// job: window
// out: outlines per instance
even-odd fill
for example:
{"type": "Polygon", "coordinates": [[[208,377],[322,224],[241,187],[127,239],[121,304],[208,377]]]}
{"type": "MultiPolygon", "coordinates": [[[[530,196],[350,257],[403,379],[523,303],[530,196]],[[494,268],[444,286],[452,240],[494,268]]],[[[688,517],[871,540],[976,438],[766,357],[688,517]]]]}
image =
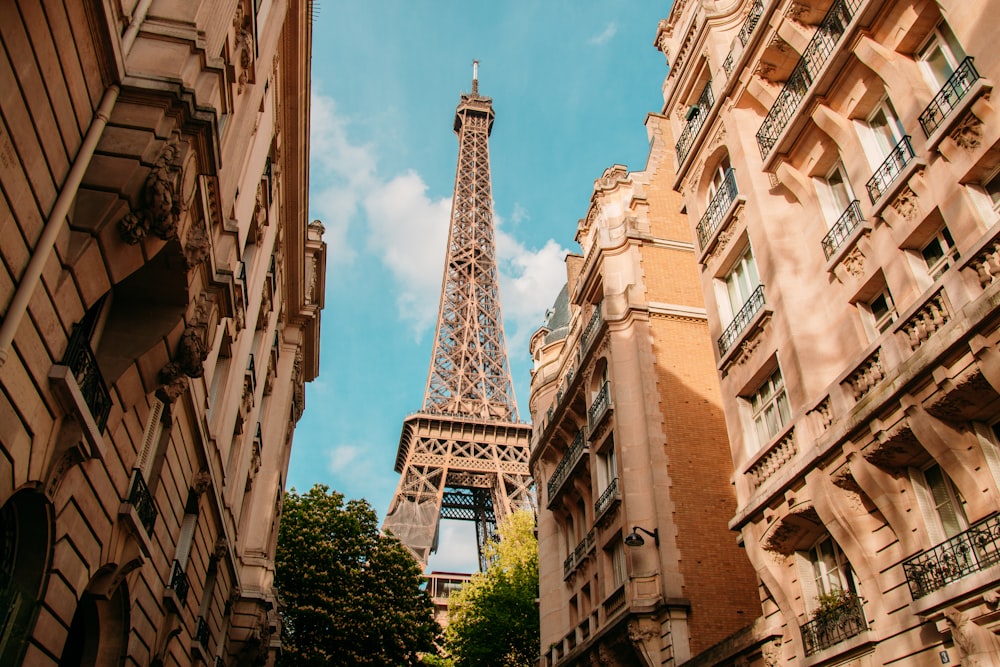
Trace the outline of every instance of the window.
{"type": "Polygon", "coordinates": [[[770,375],[749,398],[751,417],[758,445],[762,446],[771,441],[790,420],[790,411],[781,373],[780,368],[770,375]]]}
{"type": "Polygon", "coordinates": [[[954,72],[965,57],[964,51],[947,24],[942,22],[937,27],[919,52],[917,57],[926,78],[934,91],[941,89],[954,72]]]}
{"type": "Polygon", "coordinates": [[[932,279],[936,280],[947,270],[958,256],[953,239],[947,227],[942,227],[920,251],[932,279]]]}
{"type": "Polygon", "coordinates": [[[884,98],[876,107],[867,120],[867,124],[876,149],[874,153],[874,165],[878,166],[900,141],[904,135],[903,127],[891,102],[888,98],[884,98]]]}
{"type": "Polygon", "coordinates": [[[824,535],[808,552],[808,558],[812,567],[812,580],[817,596],[824,595],[829,595],[838,591],[846,590],[856,592],[849,564],[839,546],[829,535],[824,535]]]}
{"type": "Polygon", "coordinates": [[[617,540],[612,546],[610,550],[610,561],[612,577],[612,590],[616,590],[620,587],[624,585],[627,575],[623,540],[617,540]]]}
{"type": "Polygon", "coordinates": [[[613,444],[598,455],[598,481],[599,487],[602,491],[608,487],[617,477],[617,472],[614,446],[613,444]]]}
{"type": "Polygon", "coordinates": [[[731,321],[749,299],[760,283],[760,282],[752,251],[749,246],[724,279],[730,312],[728,319],[731,321]]]}
{"type": "Polygon", "coordinates": [[[950,538],[968,529],[969,526],[965,509],[965,501],[943,469],[937,464],[933,464],[921,470],[919,475],[914,476],[918,484],[918,498],[928,511],[924,512],[932,539],[940,541],[950,538]]]}
{"type": "Polygon", "coordinates": [[[991,203],[995,211],[1000,210],[1000,170],[989,179],[986,181],[983,187],[990,198],[991,203]]]}
{"type": "Polygon", "coordinates": [[[825,182],[833,210],[833,221],[836,221],[847,208],[854,201],[855,197],[842,162],[838,161],[825,178],[825,182]]]}
{"type": "Polygon", "coordinates": [[[721,160],[714,170],[708,187],[706,199],[706,204],[710,204],[718,191],[724,186],[726,175],[731,167],[728,155],[721,160]]]}
{"type": "Polygon", "coordinates": [[[897,314],[889,289],[884,286],[875,296],[863,304],[862,308],[867,314],[866,320],[873,338],[885,332],[896,319],[897,314]]]}

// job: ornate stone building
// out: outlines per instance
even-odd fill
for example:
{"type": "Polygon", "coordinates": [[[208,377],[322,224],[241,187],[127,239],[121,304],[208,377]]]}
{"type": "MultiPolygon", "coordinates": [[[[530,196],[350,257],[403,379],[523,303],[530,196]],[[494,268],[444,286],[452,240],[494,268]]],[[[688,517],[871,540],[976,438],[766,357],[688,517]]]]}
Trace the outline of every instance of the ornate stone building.
{"type": "Polygon", "coordinates": [[[672,164],[692,229],[732,452],[738,508],[731,521],[759,578],[763,617],[751,639],[767,649],[759,659],[748,648],[739,659],[757,664],[1000,665],[997,604],[1000,585],[1000,328],[1000,214],[1000,121],[990,97],[1000,71],[995,0],[675,0],[655,39],[671,66],[664,82],[664,115],[676,140],[672,164]]]}
{"type": "Polygon", "coordinates": [[[631,173],[616,164],[597,179],[587,214],[578,224],[576,237],[583,254],[567,257],[567,284],[530,344],[534,362],[529,405],[534,426],[530,463],[537,487],[542,665],[677,665],[752,623],[760,613],[755,577],[726,522],[735,508],[728,443],[690,231],[673,184],[672,144],[668,120],[651,114],[646,121],[652,147],[645,171],[631,173]]]}
{"type": "Polygon", "coordinates": [[[323,303],[325,255],[321,224],[307,222],[311,26],[309,0],[52,0],[6,0],[0,4],[0,393],[0,665],[244,665],[269,663],[278,645],[273,556],[292,431],[304,408],[303,385],[318,372],[319,312],[323,303]]]}

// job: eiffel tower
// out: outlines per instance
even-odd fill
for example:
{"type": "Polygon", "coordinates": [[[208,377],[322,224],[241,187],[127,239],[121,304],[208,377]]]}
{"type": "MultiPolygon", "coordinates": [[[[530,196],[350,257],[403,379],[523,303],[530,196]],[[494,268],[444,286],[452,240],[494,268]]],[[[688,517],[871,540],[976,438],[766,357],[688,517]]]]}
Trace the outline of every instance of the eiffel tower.
{"type": "Polygon", "coordinates": [[[498,519],[532,504],[532,481],[528,465],[531,425],[519,423],[504,338],[500,307],[494,232],[488,141],[494,118],[492,100],[478,93],[478,62],[474,62],[471,94],[462,94],[453,125],[460,141],[443,283],[435,340],[422,409],[404,420],[395,466],[401,477],[383,526],[409,548],[423,567],[438,545],[439,519],[475,521],[480,569],[485,567],[483,547],[494,535],[498,519]]]}

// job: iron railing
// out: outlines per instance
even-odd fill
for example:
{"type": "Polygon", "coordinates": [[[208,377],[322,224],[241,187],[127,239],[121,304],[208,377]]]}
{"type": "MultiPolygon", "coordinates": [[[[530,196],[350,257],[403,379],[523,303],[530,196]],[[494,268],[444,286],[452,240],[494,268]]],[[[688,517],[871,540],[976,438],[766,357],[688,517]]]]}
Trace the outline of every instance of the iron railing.
{"type": "Polygon", "coordinates": [[[959,65],[940,90],[920,115],[918,119],[926,137],[930,136],[952,112],[959,101],[963,99],[977,80],[981,78],[973,63],[973,57],[966,57],[959,65]]]}
{"type": "Polygon", "coordinates": [[[610,404],[610,395],[609,382],[605,381],[601,387],[588,411],[589,424],[593,427],[604,414],[610,404]]]}
{"type": "Polygon", "coordinates": [[[723,68],[728,78],[732,75],[733,69],[737,55],[736,41],[740,43],[739,53],[743,52],[763,13],[763,4],[762,0],[755,0],[747,17],[745,18],[737,37],[733,42],[729,53],[723,64],[723,68]]]}
{"type": "Polygon", "coordinates": [[[589,342],[591,337],[599,327],[602,321],[601,307],[602,303],[599,303],[594,305],[594,311],[581,337],[581,348],[586,348],[589,342]]]}
{"type": "Polygon", "coordinates": [[[603,604],[605,612],[609,616],[624,606],[626,601],[625,592],[625,586],[622,585],[613,593],[607,598],[603,604]]]}
{"type": "Polygon", "coordinates": [[[550,503],[557,494],[561,486],[565,482],[573,468],[580,459],[587,447],[587,441],[583,428],[577,434],[572,443],[557,466],[548,484],[548,496],[550,503]]]}
{"type": "Polygon", "coordinates": [[[843,604],[832,610],[828,610],[822,617],[816,618],[802,626],[801,630],[805,649],[805,655],[809,656],[859,634],[867,629],[867,623],[865,619],[860,599],[853,594],[845,597],[843,604]]]}
{"type": "Polygon", "coordinates": [[[688,121],[675,146],[679,164],[683,164],[694,142],[704,125],[710,110],[714,103],[714,96],[711,89],[712,81],[708,80],[697,102],[688,110],[688,121]]]}
{"type": "Polygon", "coordinates": [[[111,397],[89,342],[89,328],[76,324],[61,363],[70,369],[99,430],[103,433],[111,408],[111,397]]]}
{"type": "Polygon", "coordinates": [[[967,530],[932,548],[905,560],[902,565],[913,600],[925,596],[961,578],[1000,563],[1000,513],[978,522],[967,530]]]}
{"type": "Polygon", "coordinates": [[[592,528],[581,541],[567,557],[564,561],[564,579],[568,577],[576,568],[580,564],[584,561],[587,555],[594,547],[596,543],[596,530],[592,528]]]}
{"type": "Polygon", "coordinates": [[[208,623],[204,617],[199,616],[194,637],[197,642],[202,646],[207,648],[209,642],[210,632],[208,623]]]}
{"type": "Polygon", "coordinates": [[[719,356],[724,356],[750,323],[755,315],[764,307],[765,303],[763,285],[758,285],[741,308],[732,321],[723,332],[718,341],[719,356]]]}
{"type": "Polygon", "coordinates": [[[860,209],[860,204],[858,200],[853,200],[821,241],[826,260],[829,260],[859,226],[863,220],[860,209]]]}
{"type": "Polygon", "coordinates": [[[905,135],[890,152],[882,164],[868,181],[866,185],[871,203],[875,204],[887,190],[888,188],[902,172],[905,167],[915,156],[911,143],[911,136],[905,135]]]}
{"type": "Polygon", "coordinates": [[[762,159],[766,159],[781,133],[788,124],[811,85],[841,38],[862,0],[835,0],[821,22],[792,72],[789,76],[756,135],[762,159]]]}
{"type": "Polygon", "coordinates": [[[618,478],[611,479],[611,481],[595,503],[595,516],[600,517],[612,506],[614,502],[620,499],[618,485],[618,478]]]}
{"type": "Polygon", "coordinates": [[[134,509],[148,535],[152,536],[154,524],[158,515],[158,511],[153,498],[148,488],[140,469],[136,468],[133,472],[132,480],[128,494],[127,501],[134,509]]]}
{"type": "Polygon", "coordinates": [[[730,168],[725,172],[722,184],[714,195],[696,227],[696,231],[701,251],[704,251],[715,232],[721,224],[738,193],[734,170],[730,168]]]}
{"type": "Polygon", "coordinates": [[[181,606],[185,605],[189,587],[189,581],[183,569],[178,561],[174,560],[172,564],[171,576],[167,588],[173,590],[176,595],[181,606]]]}

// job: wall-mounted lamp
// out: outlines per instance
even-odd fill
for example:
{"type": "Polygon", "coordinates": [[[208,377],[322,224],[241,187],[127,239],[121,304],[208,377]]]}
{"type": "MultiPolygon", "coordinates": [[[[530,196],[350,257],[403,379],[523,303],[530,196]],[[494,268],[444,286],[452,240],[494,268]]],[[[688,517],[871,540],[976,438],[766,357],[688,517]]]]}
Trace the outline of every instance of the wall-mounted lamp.
{"type": "Polygon", "coordinates": [[[624,545],[631,547],[641,547],[645,542],[644,538],[639,533],[639,531],[654,538],[655,546],[659,547],[658,527],[652,531],[636,526],[631,533],[624,538],[624,545]]]}

